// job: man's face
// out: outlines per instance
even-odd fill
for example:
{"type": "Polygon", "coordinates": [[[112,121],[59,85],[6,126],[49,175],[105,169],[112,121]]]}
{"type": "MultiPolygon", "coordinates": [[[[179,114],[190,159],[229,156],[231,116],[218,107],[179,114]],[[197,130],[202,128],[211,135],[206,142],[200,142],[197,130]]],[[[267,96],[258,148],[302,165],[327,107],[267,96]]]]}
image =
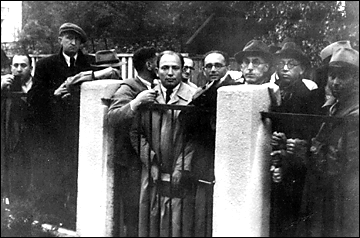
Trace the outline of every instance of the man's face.
{"type": "Polygon", "coordinates": [[[265,62],[265,60],[261,57],[257,56],[251,57],[253,56],[249,56],[243,58],[241,66],[241,70],[244,76],[247,83],[250,84],[260,84],[264,83],[265,78],[264,78],[269,69],[269,64],[265,62]]]}
{"type": "Polygon", "coordinates": [[[174,88],[181,82],[182,78],[182,67],[180,58],[177,55],[173,54],[164,54],[161,58],[159,62],[159,68],[157,69],[157,73],[163,86],[168,89],[172,89],[174,88]]]}
{"type": "Polygon", "coordinates": [[[30,63],[28,57],[24,55],[15,55],[13,58],[11,67],[11,71],[14,76],[18,76],[21,78],[21,82],[25,82],[30,78],[31,74],[32,66],[31,68],[30,63]]]}
{"type": "Polygon", "coordinates": [[[81,39],[79,35],[70,31],[67,32],[66,32],[61,36],[59,36],[58,40],[61,45],[62,45],[64,53],[69,56],[73,56],[77,53],[80,48],[81,43],[81,39]]]}
{"type": "Polygon", "coordinates": [[[218,80],[225,76],[228,70],[224,56],[218,53],[212,53],[208,55],[207,55],[205,59],[204,60],[204,69],[205,75],[208,81],[213,81],[218,80]]]}
{"type": "Polygon", "coordinates": [[[355,92],[358,92],[359,86],[358,82],[354,73],[351,73],[348,69],[341,67],[330,67],[328,73],[328,85],[331,92],[334,97],[341,100],[341,99],[346,98],[351,95],[355,92]]]}
{"type": "Polygon", "coordinates": [[[300,80],[302,75],[304,72],[304,70],[300,63],[300,62],[295,59],[291,58],[284,58],[280,59],[276,66],[277,68],[277,73],[279,77],[280,87],[289,85],[293,82],[297,80],[300,80]]]}
{"type": "Polygon", "coordinates": [[[182,76],[185,82],[188,82],[186,81],[191,80],[192,72],[194,69],[194,63],[192,59],[188,58],[184,58],[184,65],[183,69],[182,76]]]}

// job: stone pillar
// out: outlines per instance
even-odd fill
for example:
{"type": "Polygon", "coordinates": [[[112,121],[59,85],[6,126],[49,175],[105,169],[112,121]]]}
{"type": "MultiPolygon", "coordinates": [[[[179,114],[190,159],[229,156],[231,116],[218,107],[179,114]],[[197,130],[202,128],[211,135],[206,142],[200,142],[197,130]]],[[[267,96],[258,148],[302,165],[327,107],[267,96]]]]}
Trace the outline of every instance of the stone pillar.
{"type": "Polygon", "coordinates": [[[108,108],[101,98],[109,98],[116,90],[121,81],[117,80],[97,80],[99,81],[86,82],[81,85],[80,106],[80,124],[79,147],[78,186],[77,209],[77,232],[79,236],[92,237],[111,237],[113,230],[113,171],[113,132],[107,125],[105,118],[108,108]]]}
{"type": "Polygon", "coordinates": [[[269,236],[270,190],[269,155],[271,151],[270,141],[271,135],[270,120],[262,121],[260,111],[269,111],[270,101],[267,87],[263,85],[241,85],[223,87],[218,90],[218,100],[216,133],[215,170],[215,175],[216,181],[214,189],[213,237],[219,236],[238,237],[250,237],[269,236]]]}

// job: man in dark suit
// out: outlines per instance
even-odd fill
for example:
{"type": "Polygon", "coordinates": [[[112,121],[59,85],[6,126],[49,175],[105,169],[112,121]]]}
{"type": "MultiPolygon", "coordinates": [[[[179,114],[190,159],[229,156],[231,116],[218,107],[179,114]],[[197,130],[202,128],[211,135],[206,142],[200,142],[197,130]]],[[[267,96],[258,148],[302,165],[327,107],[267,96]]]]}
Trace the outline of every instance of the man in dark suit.
{"type": "Polygon", "coordinates": [[[157,94],[153,87],[153,82],[156,77],[156,50],[152,48],[143,47],[134,52],[133,59],[134,66],[138,74],[135,78],[125,79],[112,97],[108,115],[108,121],[110,126],[114,127],[115,131],[115,147],[116,159],[114,163],[115,169],[115,196],[115,221],[122,219],[114,223],[121,224],[122,220],[126,229],[120,226],[120,229],[126,230],[125,234],[113,234],[116,235],[123,235],[131,237],[138,237],[140,182],[141,170],[141,162],[139,156],[131,144],[130,133],[130,129],[133,122],[137,123],[136,117],[140,105],[154,102],[157,94]],[[121,202],[124,208],[120,213],[121,202]]]}
{"type": "Polygon", "coordinates": [[[83,71],[91,69],[90,64],[93,60],[93,57],[84,55],[80,49],[82,45],[87,39],[85,32],[78,26],[72,23],[65,23],[59,27],[59,34],[58,41],[61,46],[59,53],[39,60],[37,63],[32,87],[28,94],[28,99],[33,116],[33,120],[36,130],[34,134],[40,134],[36,147],[41,147],[43,153],[36,156],[45,161],[38,161],[44,168],[43,174],[49,173],[46,179],[47,183],[49,189],[54,188],[54,202],[52,210],[57,207],[62,212],[69,204],[69,200],[72,199],[73,203],[76,203],[76,197],[78,149],[79,121],[79,92],[68,94],[64,82],[68,77],[83,71]]]}
{"type": "Polygon", "coordinates": [[[210,237],[212,233],[212,207],[213,183],[215,180],[214,172],[215,138],[217,98],[217,89],[224,86],[242,84],[245,82],[238,80],[234,80],[229,74],[229,57],[226,52],[214,50],[205,54],[203,58],[204,72],[207,82],[204,86],[198,89],[189,105],[194,105],[208,110],[198,110],[189,112],[181,113],[179,119],[183,121],[188,139],[194,144],[194,151],[192,163],[192,172],[196,181],[198,181],[195,203],[195,236],[204,237],[210,237]]]}

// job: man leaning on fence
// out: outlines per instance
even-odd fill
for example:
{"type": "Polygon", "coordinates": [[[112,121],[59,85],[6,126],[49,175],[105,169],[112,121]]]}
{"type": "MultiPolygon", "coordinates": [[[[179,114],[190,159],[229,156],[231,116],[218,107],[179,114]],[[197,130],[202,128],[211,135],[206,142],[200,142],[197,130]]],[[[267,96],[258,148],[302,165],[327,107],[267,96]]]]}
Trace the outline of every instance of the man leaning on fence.
{"type": "Polygon", "coordinates": [[[39,167],[43,169],[41,176],[48,176],[42,179],[42,184],[41,188],[47,191],[50,195],[46,197],[46,202],[52,205],[48,207],[49,212],[56,211],[60,213],[67,211],[72,213],[73,218],[75,218],[75,210],[76,204],[78,156],[79,120],[79,87],[76,93],[68,94],[66,87],[63,83],[67,78],[80,72],[92,69],[90,64],[93,60],[93,57],[82,53],[81,48],[87,39],[85,32],[78,26],[72,23],[65,23],[60,26],[58,41],[61,46],[59,53],[39,60],[36,64],[36,68],[32,87],[28,93],[28,99],[30,106],[34,113],[34,121],[38,130],[33,134],[37,136],[37,140],[39,167]],[[71,205],[73,209],[68,209],[71,205]]]}
{"type": "MultiPolygon", "coordinates": [[[[178,120],[179,110],[165,109],[159,109],[149,110],[143,111],[141,122],[141,141],[135,140],[134,146],[141,142],[140,150],[142,165],[141,192],[140,197],[140,213],[139,236],[155,236],[168,237],[191,236],[191,227],[193,223],[193,193],[192,184],[188,182],[187,178],[191,170],[191,165],[192,153],[189,145],[185,143],[182,126],[178,120]]],[[[172,51],[164,51],[158,56],[157,65],[157,73],[160,79],[160,83],[154,87],[157,93],[154,104],[186,105],[191,99],[196,90],[187,84],[182,82],[182,72],[184,63],[183,58],[180,54],[172,51]]]]}
{"type": "Polygon", "coordinates": [[[132,146],[130,136],[130,130],[133,124],[138,122],[137,117],[139,113],[139,106],[155,102],[156,93],[153,87],[153,82],[156,77],[156,49],[151,47],[142,47],[134,52],[133,59],[134,67],[137,72],[137,77],[126,79],[122,82],[117,90],[112,97],[107,117],[110,125],[115,129],[115,159],[114,163],[115,169],[115,220],[117,224],[121,224],[119,229],[120,235],[125,233],[125,236],[134,237],[138,236],[140,186],[141,166],[140,158],[136,150],[138,148],[132,146]]]}
{"type": "Polygon", "coordinates": [[[323,123],[317,135],[312,139],[311,156],[308,165],[308,170],[305,187],[302,208],[302,217],[300,225],[298,229],[299,236],[312,237],[359,237],[359,53],[355,49],[342,47],[334,50],[327,68],[328,85],[331,92],[336,100],[330,100],[332,103],[328,113],[329,116],[341,118],[345,121],[331,121],[323,123]]]}

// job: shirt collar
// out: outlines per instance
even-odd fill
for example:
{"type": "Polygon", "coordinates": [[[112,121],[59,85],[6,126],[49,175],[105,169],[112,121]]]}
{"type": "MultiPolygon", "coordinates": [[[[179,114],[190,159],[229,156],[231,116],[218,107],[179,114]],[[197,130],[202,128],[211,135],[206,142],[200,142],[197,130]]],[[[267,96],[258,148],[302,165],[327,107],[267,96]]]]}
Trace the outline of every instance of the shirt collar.
{"type": "MultiPolygon", "coordinates": [[[[62,53],[68,66],[69,68],[70,66],[70,57],[63,52],[62,53]]],[[[74,55],[75,62],[76,62],[78,55],[78,53],[76,53],[75,57],[74,55]]]]}
{"type": "Polygon", "coordinates": [[[140,81],[149,89],[151,89],[151,83],[139,76],[137,76],[140,81]]]}
{"type": "Polygon", "coordinates": [[[25,93],[27,93],[30,89],[33,83],[31,76],[28,81],[24,84],[22,86],[22,91],[25,93]]]}

